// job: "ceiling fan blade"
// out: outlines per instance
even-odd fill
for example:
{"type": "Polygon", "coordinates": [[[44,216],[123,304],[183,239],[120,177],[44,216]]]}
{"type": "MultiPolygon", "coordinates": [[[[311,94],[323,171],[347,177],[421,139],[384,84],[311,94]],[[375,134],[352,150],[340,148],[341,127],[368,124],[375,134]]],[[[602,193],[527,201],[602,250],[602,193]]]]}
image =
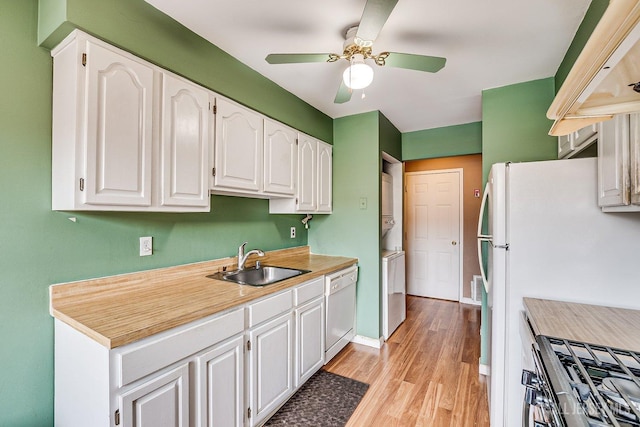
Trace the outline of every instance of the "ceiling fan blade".
{"type": "Polygon", "coordinates": [[[327,53],[309,54],[293,54],[271,54],[267,55],[265,59],[267,63],[274,64],[304,63],[321,62],[327,62],[331,56],[327,53]]]}
{"type": "Polygon", "coordinates": [[[341,78],[341,83],[333,103],[340,104],[345,103],[349,101],[351,99],[352,91],[347,87],[342,79],[341,78]]]}
{"type": "Polygon", "coordinates": [[[366,4],[355,36],[364,41],[369,42],[375,41],[391,13],[399,0],[368,0],[366,4]]]}
{"type": "Polygon", "coordinates": [[[445,66],[446,58],[441,57],[429,56],[401,53],[390,52],[388,57],[385,60],[385,65],[393,67],[401,68],[434,73],[440,70],[445,66]]]}

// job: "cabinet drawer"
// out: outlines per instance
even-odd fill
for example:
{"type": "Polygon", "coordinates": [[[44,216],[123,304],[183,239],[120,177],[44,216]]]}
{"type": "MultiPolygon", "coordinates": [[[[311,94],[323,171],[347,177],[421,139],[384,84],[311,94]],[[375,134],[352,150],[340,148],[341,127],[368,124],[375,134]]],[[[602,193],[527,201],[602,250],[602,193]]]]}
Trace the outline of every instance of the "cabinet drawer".
{"type": "Polygon", "coordinates": [[[294,304],[298,306],[306,302],[323,295],[323,289],[324,277],[319,277],[294,289],[294,304]]]}
{"type": "Polygon", "coordinates": [[[204,322],[192,326],[185,329],[180,328],[167,334],[161,334],[124,347],[120,351],[116,350],[116,361],[118,384],[121,387],[171,364],[214,344],[244,331],[244,317],[242,308],[204,322]]]}
{"type": "Polygon", "coordinates": [[[266,320],[291,310],[292,308],[292,293],[291,289],[250,305],[247,308],[247,313],[248,327],[252,327],[261,323],[266,320]]]}

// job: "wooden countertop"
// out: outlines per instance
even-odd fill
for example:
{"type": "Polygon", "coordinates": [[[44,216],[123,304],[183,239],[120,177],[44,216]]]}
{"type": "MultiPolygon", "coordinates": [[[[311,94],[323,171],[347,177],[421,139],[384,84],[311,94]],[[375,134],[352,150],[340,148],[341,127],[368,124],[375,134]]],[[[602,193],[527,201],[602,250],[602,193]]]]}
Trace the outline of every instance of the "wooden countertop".
{"type": "MultiPolygon", "coordinates": [[[[236,269],[235,257],[82,281],[54,285],[50,286],[50,309],[52,316],[68,324],[108,348],[115,348],[181,325],[236,307],[251,301],[288,288],[328,273],[357,264],[357,259],[351,258],[310,254],[308,246],[268,252],[260,259],[262,263],[306,270],[311,272],[264,287],[241,285],[205,277],[225,268],[236,269]]],[[[256,257],[252,257],[250,262],[255,263],[256,257]]]]}
{"type": "Polygon", "coordinates": [[[543,335],[601,345],[640,352],[640,310],[626,309],[558,301],[529,298],[524,298],[524,304],[527,315],[536,335],[543,335]]]}

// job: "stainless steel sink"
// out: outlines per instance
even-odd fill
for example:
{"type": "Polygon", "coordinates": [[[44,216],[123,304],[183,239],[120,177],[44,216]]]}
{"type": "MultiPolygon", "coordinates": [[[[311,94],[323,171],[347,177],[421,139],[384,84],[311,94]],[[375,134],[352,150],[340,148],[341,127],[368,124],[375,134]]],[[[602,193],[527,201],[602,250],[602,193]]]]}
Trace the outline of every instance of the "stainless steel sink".
{"type": "Polygon", "coordinates": [[[246,285],[257,286],[263,286],[271,284],[293,277],[310,272],[307,270],[301,270],[289,268],[272,266],[261,266],[258,268],[252,268],[241,270],[237,270],[226,272],[219,272],[206,277],[215,279],[228,281],[246,285]]]}

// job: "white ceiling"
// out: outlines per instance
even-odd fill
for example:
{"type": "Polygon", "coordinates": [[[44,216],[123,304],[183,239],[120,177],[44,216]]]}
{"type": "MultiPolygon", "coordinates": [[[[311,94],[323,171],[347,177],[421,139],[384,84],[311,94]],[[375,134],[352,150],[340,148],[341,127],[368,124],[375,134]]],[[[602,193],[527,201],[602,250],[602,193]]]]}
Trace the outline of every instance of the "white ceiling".
{"type": "Polygon", "coordinates": [[[481,90],[553,76],[562,60],[589,5],[589,0],[400,0],[396,6],[373,46],[373,53],[387,51],[447,57],[447,64],[436,74],[373,65],[375,74],[374,81],[365,91],[366,97],[362,100],[360,91],[356,91],[349,102],[340,105],[333,102],[346,62],[269,65],[264,58],[268,53],[342,53],[345,30],[359,22],[366,0],[145,0],[239,60],[326,114],[334,118],[375,110],[380,111],[402,132],[481,121],[481,90]]]}

